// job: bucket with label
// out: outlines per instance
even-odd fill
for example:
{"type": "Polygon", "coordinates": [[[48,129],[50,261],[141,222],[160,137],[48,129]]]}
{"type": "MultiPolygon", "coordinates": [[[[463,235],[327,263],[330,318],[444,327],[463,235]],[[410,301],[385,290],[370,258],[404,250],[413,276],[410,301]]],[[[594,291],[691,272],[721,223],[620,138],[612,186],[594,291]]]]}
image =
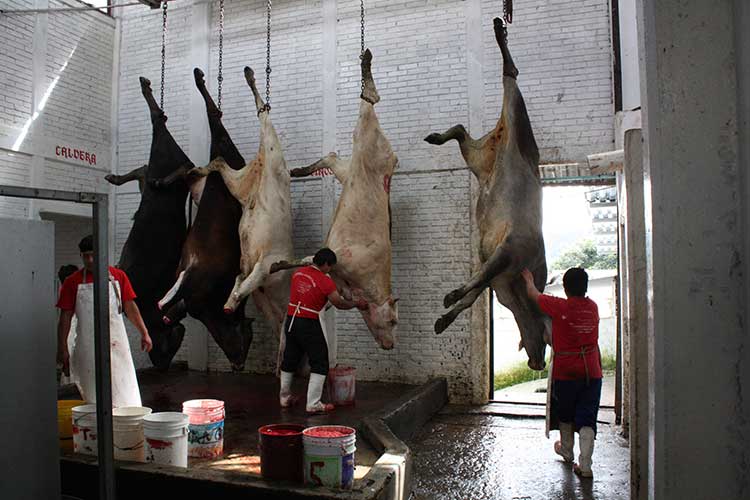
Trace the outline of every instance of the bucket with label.
{"type": "Polygon", "coordinates": [[[174,412],[151,413],[143,418],[143,426],[145,442],[145,456],[146,462],[183,467],[187,467],[188,429],[188,416],[182,413],[174,412]]]}
{"type": "Polygon", "coordinates": [[[143,418],[152,413],[152,409],[145,407],[135,406],[133,407],[122,407],[113,409],[113,435],[114,457],[117,460],[125,460],[130,461],[145,462],[145,441],[143,427],[143,418]]]}
{"type": "Polygon", "coordinates": [[[317,426],[308,428],[303,431],[304,462],[303,461],[305,483],[315,485],[321,485],[335,488],[352,489],[355,465],[356,437],[355,429],[343,426],[317,426]]]}
{"type": "Polygon", "coordinates": [[[77,406],[84,405],[86,401],[78,400],[58,400],[57,405],[58,427],[59,445],[61,450],[67,452],[73,451],[72,413],[72,408],[77,406]]]}
{"type": "Polygon", "coordinates": [[[77,406],[72,408],[72,416],[73,452],[78,453],[98,456],[97,428],[96,409],[96,405],[89,404],[77,406]]]}
{"type": "Polygon", "coordinates": [[[259,451],[261,463],[261,474],[264,479],[283,480],[298,482],[303,482],[303,442],[302,433],[306,427],[296,424],[271,424],[259,428],[259,451]]]}
{"type": "Polygon", "coordinates": [[[354,367],[337,365],[335,368],[330,369],[328,375],[326,383],[328,394],[328,398],[329,402],[337,406],[351,405],[355,405],[355,378],[356,370],[354,367]]]}
{"type": "Polygon", "coordinates": [[[223,401],[212,399],[197,399],[183,402],[183,413],[189,417],[188,453],[189,457],[204,458],[216,458],[221,456],[223,452],[225,410],[223,401]]]}

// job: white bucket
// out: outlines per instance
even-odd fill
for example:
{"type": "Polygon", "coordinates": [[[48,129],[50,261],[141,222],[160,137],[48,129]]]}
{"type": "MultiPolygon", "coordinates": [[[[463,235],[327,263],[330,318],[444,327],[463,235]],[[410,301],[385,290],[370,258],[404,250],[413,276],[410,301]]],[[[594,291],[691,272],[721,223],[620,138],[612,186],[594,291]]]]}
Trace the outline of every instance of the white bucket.
{"type": "Polygon", "coordinates": [[[197,399],[183,402],[183,413],[189,416],[188,456],[199,458],[219,458],[223,453],[224,430],[225,410],[223,401],[212,399],[197,399]]]}
{"type": "Polygon", "coordinates": [[[187,467],[187,450],[188,416],[178,412],[162,412],[148,415],[143,418],[143,425],[145,441],[145,461],[166,465],[172,465],[180,467],[187,467]]]}
{"type": "Polygon", "coordinates": [[[304,460],[304,470],[305,482],[309,484],[348,489],[352,488],[355,463],[354,455],[356,450],[356,430],[350,427],[340,426],[319,426],[307,428],[303,432],[304,460]]]}
{"type": "Polygon", "coordinates": [[[143,417],[152,413],[152,409],[145,407],[136,406],[134,407],[122,407],[113,409],[113,432],[114,458],[117,460],[124,460],[141,462],[145,462],[145,455],[143,423],[143,417]]]}
{"type": "Polygon", "coordinates": [[[72,408],[73,452],[78,453],[98,456],[97,428],[96,409],[96,405],[90,404],[77,406],[72,408]]]}

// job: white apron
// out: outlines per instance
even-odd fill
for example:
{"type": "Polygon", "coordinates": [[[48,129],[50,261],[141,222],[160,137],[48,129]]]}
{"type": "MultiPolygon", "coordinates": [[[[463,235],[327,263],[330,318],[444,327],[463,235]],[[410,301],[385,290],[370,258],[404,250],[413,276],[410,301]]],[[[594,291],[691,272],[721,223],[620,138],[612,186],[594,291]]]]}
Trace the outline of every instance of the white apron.
{"type": "MultiPolygon", "coordinates": [[[[121,304],[119,284],[110,275],[109,296],[110,353],[111,367],[112,407],[141,406],[141,399],[128,339],[121,311],[121,304]]],[[[76,339],[70,357],[71,379],[76,383],[83,399],[92,404],[96,403],[95,355],[94,328],[94,304],[93,283],[85,283],[86,275],[84,270],[84,283],[80,284],[77,289],[75,313],[77,317],[76,339]]]]}

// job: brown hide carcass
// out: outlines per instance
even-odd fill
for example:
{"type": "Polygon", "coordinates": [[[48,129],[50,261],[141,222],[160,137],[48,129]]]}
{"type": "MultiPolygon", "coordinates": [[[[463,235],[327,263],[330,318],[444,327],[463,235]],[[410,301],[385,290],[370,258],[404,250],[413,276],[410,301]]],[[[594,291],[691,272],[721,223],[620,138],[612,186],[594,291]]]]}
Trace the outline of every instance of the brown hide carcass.
{"type": "Polygon", "coordinates": [[[192,176],[204,176],[219,172],[229,191],[242,205],[242,214],[239,222],[240,256],[240,269],[230,293],[225,294],[226,301],[223,307],[226,314],[234,314],[250,293],[256,305],[266,318],[275,332],[280,334],[288,302],[290,272],[270,274],[271,265],[280,260],[289,259],[293,255],[290,180],[279,139],[269,116],[270,108],[264,104],[257,90],[253,71],[246,66],[245,76],[254,96],[261,128],[259,150],[255,158],[240,170],[233,170],[221,156],[205,167],[195,168],[188,173],[192,176]]]}
{"type": "Polygon", "coordinates": [[[137,295],[136,302],[153,342],[153,348],[149,355],[154,366],[163,369],[167,368],[180,346],[184,335],[184,327],[178,323],[164,325],[162,315],[157,306],[157,302],[172,285],[186,234],[185,202],[188,194],[188,188],[184,182],[177,182],[166,188],[156,188],[151,181],[165,177],[190,164],[190,161],[171,135],[166,126],[167,118],[154,99],[149,81],[141,76],[140,81],[142,92],[149,106],[153,131],[149,163],[125,175],[107,175],[106,179],[117,186],[132,180],[138,180],[141,191],[141,199],[132,228],[124,245],[118,265],[128,276],[137,295]]]}
{"type": "Polygon", "coordinates": [[[371,73],[372,54],[368,48],[362,56],[361,70],[365,84],[361,96],[359,116],[353,136],[352,156],[349,160],[338,158],[334,152],[310,166],[292,170],[291,175],[297,177],[309,175],[320,169],[330,168],[343,188],[325,244],[337,254],[337,263],[331,271],[331,276],[345,297],[364,298],[368,303],[368,309],[360,312],[374,338],[383,349],[392,349],[394,345],[394,330],[398,320],[397,300],[391,294],[390,182],[398,161],[380,126],[373,106],[380,100],[371,73]]]}
{"type": "MultiPolygon", "coordinates": [[[[238,227],[242,211],[241,206],[228,190],[218,172],[213,172],[204,178],[194,179],[193,184],[203,184],[195,220],[187,235],[177,273],[177,282],[158,304],[164,313],[164,322],[170,324],[181,320],[187,313],[202,322],[230,361],[233,370],[242,371],[252,337],[251,320],[245,318],[244,299],[235,312],[228,315],[223,312],[224,299],[230,294],[235,278],[239,272],[240,250],[238,227]]],[[[245,166],[245,162],[223,125],[221,119],[222,114],[207,91],[202,71],[196,67],[194,71],[195,83],[205,102],[211,135],[210,159],[222,157],[232,169],[238,170],[245,166]]],[[[178,174],[162,182],[170,184],[178,174]]]]}
{"type": "Polygon", "coordinates": [[[476,219],[479,227],[481,267],[465,285],[447,294],[444,299],[444,307],[453,307],[435,323],[435,333],[441,333],[452,323],[461,311],[471,306],[478,296],[489,286],[494,290],[500,303],[512,311],[521,334],[521,342],[527,353],[529,368],[540,370],[544,367],[545,335],[549,333],[549,320],[528,297],[520,273],[525,267],[532,271],[537,289],[544,290],[547,273],[542,227],[542,187],[538,169],[539,155],[524,101],[516,81],[518,73],[507,46],[507,32],[502,20],[494,18],[495,35],[503,57],[503,104],[501,116],[494,130],[478,140],[472,139],[462,125],[457,125],[442,134],[434,133],[425,138],[428,143],[440,145],[451,139],[457,140],[466,163],[479,182],[479,193],[476,208],[476,219]]]}

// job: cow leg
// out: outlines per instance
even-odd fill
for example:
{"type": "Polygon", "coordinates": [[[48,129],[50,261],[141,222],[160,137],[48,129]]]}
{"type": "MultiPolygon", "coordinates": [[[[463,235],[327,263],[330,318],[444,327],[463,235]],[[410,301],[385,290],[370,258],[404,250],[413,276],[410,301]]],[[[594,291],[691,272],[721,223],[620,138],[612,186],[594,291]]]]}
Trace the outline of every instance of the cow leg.
{"type": "Polygon", "coordinates": [[[304,177],[309,176],[318,171],[326,168],[332,170],[338,180],[343,183],[347,173],[348,173],[349,161],[339,158],[336,153],[333,152],[314,163],[306,167],[292,169],[290,172],[290,177],[304,177]]]}
{"type": "Polygon", "coordinates": [[[451,140],[456,140],[459,144],[461,153],[467,165],[474,175],[479,179],[483,179],[491,170],[494,165],[495,158],[493,152],[497,137],[495,133],[489,133],[479,140],[473,139],[463,125],[459,124],[449,128],[445,133],[432,133],[423,139],[430,144],[441,145],[451,140]]]}
{"type": "Polygon", "coordinates": [[[505,249],[505,245],[500,245],[493,254],[470,279],[465,285],[447,294],[444,299],[444,307],[450,307],[460,300],[472,290],[483,289],[488,286],[491,280],[509,267],[512,261],[512,255],[505,249]]]}
{"type": "Polygon", "coordinates": [[[270,263],[265,265],[263,260],[259,260],[255,265],[249,275],[243,279],[239,276],[231,293],[224,306],[224,313],[233,313],[240,301],[246,297],[260,286],[269,274],[270,263]]]}
{"type": "Polygon", "coordinates": [[[219,172],[227,188],[234,197],[242,204],[245,202],[246,192],[242,186],[242,181],[244,176],[248,169],[248,165],[239,170],[235,170],[230,167],[222,157],[217,157],[204,167],[194,167],[187,172],[188,176],[206,177],[213,171],[219,172]]]}
{"type": "Polygon", "coordinates": [[[164,315],[163,320],[164,324],[168,325],[179,322],[186,316],[187,312],[187,307],[184,299],[180,299],[180,300],[170,307],[164,315]]]}
{"type": "Polygon", "coordinates": [[[505,24],[501,19],[496,17],[493,21],[495,37],[502,54],[503,60],[503,75],[513,78],[517,77],[519,72],[513,61],[507,45],[507,28],[505,24]]]}
{"type": "Polygon", "coordinates": [[[477,298],[484,290],[486,286],[482,287],[478,287],[471,290],[450,310],[436,321],[434,328],[436,334],[440,334],[452,324],[460,313],[471,306],[477,298]]]}
{"type": "Polygon", "coordinates": [[[139,192],[143,192],[146,176],[146,171],[149,165],[143,165],[143,166],[135,169],[123,175],[110,174],[105,176],[105,180],[114,185],[119,186],[131,181],[137,180],[139,185],[139,192]]]}
{"type": "Polygon", "coordinates": [[[198,68],[194,68],[194,79],[197,88],[204,99],[209,117],[215,116],[221,118],[223,113],[218,109],[206,87],[204,77],[204,73],[198,68]]]}
{"type": "Polygon", "coordinates": [[[151,87],[151,82],[147,79],[141,76],[139,79],[141,86],[142,93],[149,107],[152,123],[160,122],[164,124],[167,120],[167,117],[157,104],[154,98],[151,87]]]}
{"type": "Polygon", "coordinates": [[[372,53],[368,47],[362,55],[361,60],[361,72],[364,84],[364,87],[361,94],[362,99],[374,105],[379,102],[380,98],[375,85],[372,74],[371,69],[372,53]]]}
{"type": "Polygon", "coordinates": [[[158,310],[163,310],[167,306],[171,304],[177,297],[179,291],[182,285],[186,275],[186,271],[184,269],[178,276],[177,280],[173,286],[166,294],[157,304],[158,310]]]}
{"type": "Polygon", "coordinates": [[[177,167],[172,173],[165,177],[160,179],[153,179],[148,181],[154,188],[161,188],[169,186],[179,180],[183,180],[188,183],[192,183],[198,175],[194,174],[188,175],[195,167],[191,162],[177,167]],[[194,178],[190,175],[196,176],[194,178]]]}
{"type": "Polygon", "coordinates": [[[263,101],[257,89],[256,82],[254,75],[254,71],[250,67],[246,66],[244,69],[245,78],[252,91],[255,101],[257,111],[258,115],[265,111],[269,111],[270,107],[263,101]]]}
{"type": "Polygon", "coordinates": [[[309,256],[302,259],[295,261],[290,262],[284,260],[272,263],[269,269],[269,274],[273,274],[280,271],[306,266],[312,264],[312,256],[309,256]]]}

